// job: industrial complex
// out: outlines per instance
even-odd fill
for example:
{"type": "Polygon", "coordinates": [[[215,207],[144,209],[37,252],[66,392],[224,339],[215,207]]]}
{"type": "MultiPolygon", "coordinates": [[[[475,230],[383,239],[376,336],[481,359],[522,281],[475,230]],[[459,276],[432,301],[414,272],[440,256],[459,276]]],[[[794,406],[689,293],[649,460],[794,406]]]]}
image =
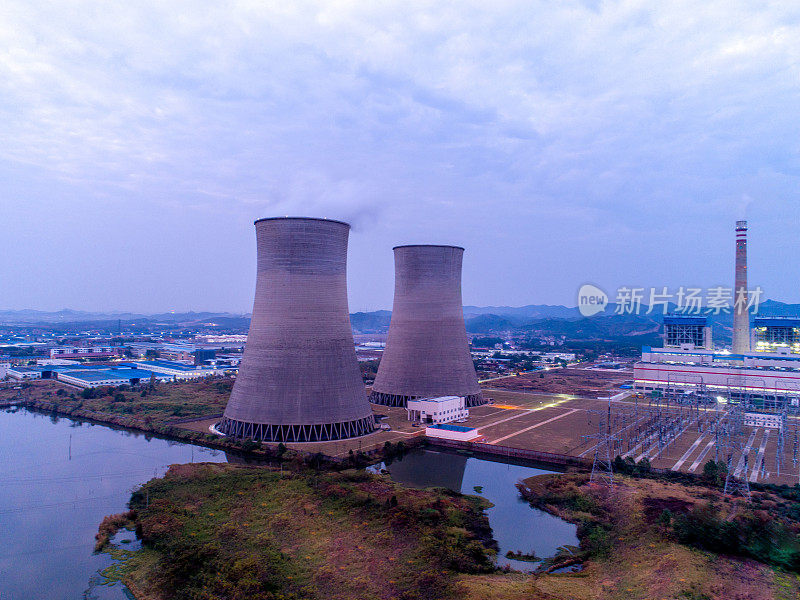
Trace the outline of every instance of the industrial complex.
{"type": "Polygon", "coordinates": [[[156,361],[122,362],[99,364],[69,363],[69,361],[58,361],[69,364],[47,364],[47,360],[35,365],[10,365],[5,368],[5,374],[13,379],[22,380],[51,379],[79,388],[92,388],[106,386],[136,385],[152,381],[164,382],[175,381],[182,381],[217,375],[227,375],[235,372],[229,367],[213,367],[195,366],[182,363],[156,360],[156,361]]]}
{"type": "MultiPolygon", "coordinates": [[[[733,340],[731,349],[715,349],[707,317],[703,315],[669,315],[664,318],[664,348],[644,347],[640,361],[634,364],[635,389],[645,392],[678,393],[691,393],[710,400],[776,402],[797,405],[800,398],[800,318],[754,316],[751,329],[750,315],[743,300],[735,304],[733,310],[733,340]]],[[[747,294],[747,225],[745,221],[737,221],[735,232],[735,288],[738,299],[747,294]]]]}
{"type": "Polygon", "coordinates": [[[236,377],[223,416],[211,414],[181,427],[238,438],[291,444],[307,451],[343,456],[356,445],[365,450],[423,435],[442,444],[467,444],[473,450],[519,457],[593,461],[597,478],[611,480],[614,457],[648,462],[657,468],[696,474],[705,460],[728,461],[730,489],[746,492],[749,482],[797,482],[800,471],[800,317],[759,315],[750,309],[747,286],[747,222],[735,223],[735,296],[731,345],[727,346],[712,337],[712,327],[721,327],[708,306],[664,315],[662,347],[644,346],[639,360],[598,351],[590,360],[583,353],[519,349],[510,339],[486,336],[471,353],[461,296],[462,247],[438,245],[410,245],[394,247],[395,275],[394,304],[387,330],[374,336],[354,335],[348,310],[346,271],[349,224],[327,219],[287,217],[256,220],[257,261],[256,290],[248,337],[236,332],[207,335],[147,335],[46,341],[34,356],[3,357],[0,374],[20,381],[13,390],[32,386],[53,394],[46,379],[76,388],[132,386],[219,376],[236,377]]]}

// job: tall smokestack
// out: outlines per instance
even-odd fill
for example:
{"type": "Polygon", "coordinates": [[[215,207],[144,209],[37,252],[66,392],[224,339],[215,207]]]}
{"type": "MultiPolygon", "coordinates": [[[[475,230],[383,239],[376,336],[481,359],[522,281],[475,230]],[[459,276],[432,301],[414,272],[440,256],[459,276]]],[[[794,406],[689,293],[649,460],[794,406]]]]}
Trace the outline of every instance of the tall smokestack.
{"type": "Polygon", "coordinates": [[[732,349],[733,353],[740,354],[750,352],[750,334],[749,313],[746,306],[747,302],[741,303],[735,303],[740,298],[747,300],[747,221],[736,221],[736,252],[735,275],[734,304],[733,338],[732,349]]]}
{"type": "Polygon", "coordinates": [[[247,343],[239,372],[223,417],[216,428],[230,437],[270,441],[299,442],[336,440],[364,435],[374,430],[374,417],[368,402],[355,351],[349,317],[346,284],[346,262],[349,225],[338,221],[309,218],[269,218],[256,221],[257,249],[257,274],[255,299],[247,343]]]}
{"type": "Polygon", "coordinates": [[[416,398],[453,395],[465,397],[466,406],[476,406],[484,403],[470,351],[464,322],[461,291],[462,260],[464,249],[460,247],[435,245],[395,246],[395,289],[393,309],[387,341],[370,397],[370,402],[391,406],[406,406],[407,400],[416,398]]]}

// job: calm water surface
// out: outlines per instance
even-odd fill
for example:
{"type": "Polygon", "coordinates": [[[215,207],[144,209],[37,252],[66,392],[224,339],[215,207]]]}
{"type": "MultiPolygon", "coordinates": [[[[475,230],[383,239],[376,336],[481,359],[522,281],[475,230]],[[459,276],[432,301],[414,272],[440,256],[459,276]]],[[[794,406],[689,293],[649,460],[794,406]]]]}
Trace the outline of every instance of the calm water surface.
{"type": "MultiPolygon", "coordinates": [[[[75,600],[79,599],[128,600],[123,585],[107,585],[98,573],[113,562],[107,554],[93,554],[94,536],[104,516],[126,510],[131,491],[149,479],[162,475],[170,464],[196,462],[226,462],[224,452],[151,437],[143,434],[17,409],[0,410],[0,600],[75,600]]],[[[487,513],[500,549],[499,563],[530,570],[532,564],[504,558],[506,550],[532,552],[541,557],[551,556],[559,545],[577,544],[574,526],[528,506],[521,500],[514,486],[519,479],[547,471],[432,451],[414,452],[387,467],[396,481],[416,486],[440,486],[485,497],[495,505],[487,513]]]]}
{"type": "Polygon", "coordinates": [[[543,511],[533,508],[521,498],[515,485],[518,481],[534,475],[557,472],[542,469],[513,465],[456,454],[425,450],[415,451],[388,465],[378,465],[387,469],[393,479],[404,484],[419,487],[443,487],[463,493],[482,496],[495,505],[486,511],[494,536],[500,548],[497,562],[500,566],[508,565],[515,569],[527,571],[536,568],[537,564],[505,558],[506,551],[532,553],[541,558],[553,556],[560,545],[579,545],[576,533],[576,526],[543,511]]]}
{"type": "Polygon", "coordinates": [[[162,475],[170,464],[192,462],[225,462],[224,452],[154,438],[148,439],[145,435],[21,410],[0,411],[0,600],[75,600],[80,599],[121,600],[127,598],[122,585],[102,585],[103,579],[97,572],[111,564],[111,558],[104,554],[93,555],[94,535],[103,516],[124,511],[132,489],[153,477],[162,475]]]}

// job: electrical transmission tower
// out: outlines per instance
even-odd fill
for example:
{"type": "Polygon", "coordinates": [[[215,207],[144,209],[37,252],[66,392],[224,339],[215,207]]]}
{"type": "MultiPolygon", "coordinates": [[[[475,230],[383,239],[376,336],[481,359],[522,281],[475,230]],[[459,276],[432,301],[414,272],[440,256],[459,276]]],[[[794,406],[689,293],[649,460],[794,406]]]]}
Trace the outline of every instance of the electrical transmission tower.
{"type": "Polygon", "coordinates": [[[586,411],[591,413],[600,415],[598,422],[598,433],[583,436],[584,438],[597,440],[594,455],[592,469],[590,477],[590,482],[599,484],[610,488],[613,487],[613,467],[612,450],[619,437],[612,433],[612,425],[611,402],[609,401],[607,411],[586,411]]]}
{"type": "Polygon", "coordinates": [[[740,443],[733,440],[729,436],[725,436],[723,443],[725,447],[727,471],[724,489],[724,495],[729,496],[740,495],[749,501],[751,497],[750,489],[747,475],[748,471],[748,454],[744,452],[740,443]],[[742,452],[740,460],[734,470],[732,459],[736,452],[742,452]],[[737,475],[739,472],[743,473],[742,478],[737,475]]]}

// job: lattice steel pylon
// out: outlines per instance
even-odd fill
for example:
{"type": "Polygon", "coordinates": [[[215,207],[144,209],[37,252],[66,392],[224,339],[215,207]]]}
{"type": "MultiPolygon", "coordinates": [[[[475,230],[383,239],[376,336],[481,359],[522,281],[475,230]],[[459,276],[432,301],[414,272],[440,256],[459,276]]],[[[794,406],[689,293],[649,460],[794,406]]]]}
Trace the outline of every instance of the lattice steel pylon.
{"type": "Polygon", "coordinates": [[[776,472],[777,476],[781,476],[781,469],[783,461],[785,438],[785,430],[787,423],[787,408],[785,405],[780,408],[780,420],[777,439],[776,450],[776,472]]]}
{"type": "Polygon", "coordinates": [[[611,425],[612,421],[611,408],[611,402],[609,401],[605,419],[600,418],[598,422],[598,432],[583,437],[597,440],[597,444],[595,447],[592,469],[590,477],[590,482],[599,484],[610,488],[613,487],[613,471],[612,446],[617,437],[612,432],[611,425]]]}
{"type": "Polygon", "coordinates": [[[748,471],[748,457],[746,452],[742,454],[744,477],[738,477],[732,468],[732,460],[734,448],[741,451],[741,445],[727,437],[725,442],[727,453],[727,458],[726,463],[727,467],[727,471],[724,488],[724,494],[728,496],[740,495],[749,501],[751,498],[750,488],[747,475],[748,471]]]}

